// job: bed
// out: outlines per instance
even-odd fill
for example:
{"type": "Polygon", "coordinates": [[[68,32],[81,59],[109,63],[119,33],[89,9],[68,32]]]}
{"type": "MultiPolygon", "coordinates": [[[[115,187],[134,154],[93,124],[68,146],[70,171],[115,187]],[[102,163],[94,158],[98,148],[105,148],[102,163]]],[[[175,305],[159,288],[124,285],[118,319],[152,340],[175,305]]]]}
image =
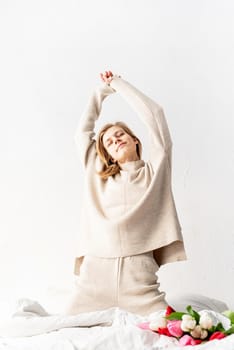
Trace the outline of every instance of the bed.
{"type": "MultiPolygon", "coordinates": [[[[154,316],[152,313],[149,317],[144,317],[132,314],[119,308],[115,308],[72,316],[67,316],[60,314],[49,314],[39,302],[28,299],[22,299],[18,301],[17,308],[13,314],[0,319],[0,349],[9,350],[32,350],[36,349],[51,350],[105,350],[109,349],[134,350],[141,350],[188,349],[195,348],[192,346],[180,347],[176,338],[169,337],[147,330],[140,329],[138,324],[148,320],[154,316]]],[[[189,298],[171,299],[169,303],[182,310],[186,304],[190,303],[198,311],[206,307],[213,316],[223,321],[222,311],[227,308],[226,304],[220,301],[200,296],[190,296],[189,298]]],[[[215,340],[194,346],[198,350],[214,349],[230,350],[234,350],[234,335],[231,335],[221,340],[215,340]]]]}

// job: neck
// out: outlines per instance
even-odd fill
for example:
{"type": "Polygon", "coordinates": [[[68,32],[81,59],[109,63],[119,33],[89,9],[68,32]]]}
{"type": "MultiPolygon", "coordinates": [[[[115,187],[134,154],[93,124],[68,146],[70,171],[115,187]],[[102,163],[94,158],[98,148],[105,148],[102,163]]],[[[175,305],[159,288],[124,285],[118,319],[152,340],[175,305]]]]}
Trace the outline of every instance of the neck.
{"type": "Polygon", "coordinates": [[[124,160],[118,161],[118,163],[121,167],[121,165],[128,162],[140,160],[137,154],[130,156],[125,158],[124,160]]]}

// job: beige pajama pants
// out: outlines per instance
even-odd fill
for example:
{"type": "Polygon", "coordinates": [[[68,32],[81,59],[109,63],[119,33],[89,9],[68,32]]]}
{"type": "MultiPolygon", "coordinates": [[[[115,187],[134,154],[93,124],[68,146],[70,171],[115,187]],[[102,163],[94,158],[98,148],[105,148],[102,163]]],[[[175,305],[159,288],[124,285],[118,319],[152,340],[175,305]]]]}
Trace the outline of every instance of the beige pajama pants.
{"type": "Polygon", "coordinates": [[[72,296],[67,305],[65,313],[71,315],[92,311],[103,310],[112,307],[118,307],[133,313],[141,315],[147,315],[157,310],[166,308],[167,304],[165,300],[165,293],[159,291],[158,286],[156,273],[158,266],[153,256],[153,252],[149,252],[142,254],[127,257],[111,258],[103,258],[91,256],[85,256],[80,270],[80,274],[75,282],[74,290],[72,296]]]}

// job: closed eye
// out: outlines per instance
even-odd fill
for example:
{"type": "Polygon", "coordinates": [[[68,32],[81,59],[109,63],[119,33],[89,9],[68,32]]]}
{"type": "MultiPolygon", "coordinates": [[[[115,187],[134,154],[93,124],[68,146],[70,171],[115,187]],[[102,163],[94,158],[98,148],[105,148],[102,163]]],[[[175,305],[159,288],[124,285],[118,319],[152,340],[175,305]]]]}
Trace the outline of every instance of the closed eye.
{"type": "MultiPolygon", "coordinates": [[[[118,131],[115,135],[115,137],[119,137],[124,135],[124,132],[121,131],[121,132],[118,133],[118,131]]],[[[107,139],[106,147],[108,147],[112,144],[112,140],[110,138],[108,141],[107,139]]]]}
{"type": "Polygon", "coordinates": [[[106,146],[109,147],[110,146],[112,142],[108,142],[106,146]]]}

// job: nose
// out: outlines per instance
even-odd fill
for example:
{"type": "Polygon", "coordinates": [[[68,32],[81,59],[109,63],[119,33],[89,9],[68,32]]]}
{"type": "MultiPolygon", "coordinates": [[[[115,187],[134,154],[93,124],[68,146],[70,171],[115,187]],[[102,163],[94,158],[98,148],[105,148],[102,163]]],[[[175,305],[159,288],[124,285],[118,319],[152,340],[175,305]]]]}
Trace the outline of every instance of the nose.
{"type": "Polygon", "coordinates": [[[118,137],[116,137],[115,140],[115,144],[117,144],[122,140],[118,137]]]}

